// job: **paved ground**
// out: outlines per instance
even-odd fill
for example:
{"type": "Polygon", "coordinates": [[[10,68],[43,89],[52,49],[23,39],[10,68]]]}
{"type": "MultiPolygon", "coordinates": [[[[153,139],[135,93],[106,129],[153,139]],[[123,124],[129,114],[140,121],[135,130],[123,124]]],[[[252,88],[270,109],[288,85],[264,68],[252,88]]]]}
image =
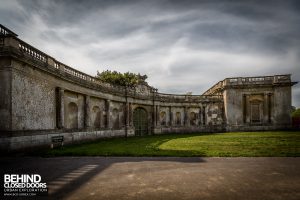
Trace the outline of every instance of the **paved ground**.
{"type": "Polygon", "coordinates": [[[167,158],[163,157],[159,158],[107,157],[62,157],[60,158],[1,158],[0,164],[1,168],[1,173],[18,173],[27,174],[36,173],[42,175],[42,182],[47,182],[49,189],[49,194],[48,199],[111,199],[115,200],[120,199],[212,199],[241,199],[245,200],[250,199],[270,199],[274,200],[279,199],[285,200],[300,199],[300,158],[167,158]]]}

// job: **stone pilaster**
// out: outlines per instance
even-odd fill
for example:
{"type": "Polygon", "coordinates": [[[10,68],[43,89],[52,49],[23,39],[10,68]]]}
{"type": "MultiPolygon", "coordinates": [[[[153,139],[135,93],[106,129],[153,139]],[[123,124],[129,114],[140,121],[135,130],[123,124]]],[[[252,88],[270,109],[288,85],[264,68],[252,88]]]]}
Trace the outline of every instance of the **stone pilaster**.
{"type": "Polygon", "coordinates": [[[125,107],[125,126],[128,127],[130,126],[130,113],[129,102],[126,102],[125,107]]]}
{"type": "Polygon", "coordinates": [[[169,126],[172,126],[173,124],[173,117],[172,108],[173,107],[169,106],[169,126]]]}
{"type": "Polygon", "coordinates": [[[189,122],[188,124],[188,108],[186,105],[184,108],[184,126],[188,126],[189,122]]]}
{"type": "Polygon", "coordinates": [[[246,94],[243,94],[243,123],[246,123],[247,121],[247,98],[246,94]]]}
{"type": "Polygon", "coordinates": [[[58,115],[57,115],[58,117],[57,124],[58,122],[57,126],[59,129],[63,129],[64,127],[64,89],[60,88],[58,88],[58,115]]]}
{"type": "Polygon", "coordinates": [[[251,111],[250,108],[251,110],[250,101],[250,96],[252,95],[247,94],[246,97],[246,123],[250,123],[251,121],[251,116],[250,115],[251,111]]]}
{"type": "Polygon", "coordinates": [[[269,108],[268,103],[268,94],[266,93],[264,94],[263,109],[263,123],[266,124],[268,123],[268,106],[269,108]]]}
{"type": "Polygon", "coordinates": [[[268,123],[272,123],[272,116],[271,118],[272,110],[272,95],[270,92],[268,95],[268,123]]]}
{"type": "Polygon", "coordinates": [[[129,103],[129,114],[128,112],[129,116],[129,125],[132,129],[133,125],[133,114],[132,103],[129,103]]]}
{"type": "Polygon", "coordinates": [[[84,127],[86,128],[90,128],[91,124],[90,108],[90,96],[86,95],[85,97],[84,112],[84,127]]]}
{"type": "Polygon", "coordinates": [[[160,125],[160,105],[157,105],[156,108],[156,112],[157,116],[156,125],[158,128],[160,125]]]}
{"type": "Polygon", "coordinates": [[[206,107],[204,104],[202,107],[202,120],[203,118],[202,123],[204,125],[206,125],[206,107]]]}
{"type": "Polygon", "coordinates": [[[111,104],[110,100],[106,100],[106,110],[105,108],[106,112],[106,128],[110,129],[111,128],[112,128],[111,124],[110,115],[111,111],[110,110],[110,104],[111,104]]]}
{"type": "Polygon", "coordinates": [[[157,112],[155,102],[153,105],[153,128],[155,128],[157,123],[157,112]]]}

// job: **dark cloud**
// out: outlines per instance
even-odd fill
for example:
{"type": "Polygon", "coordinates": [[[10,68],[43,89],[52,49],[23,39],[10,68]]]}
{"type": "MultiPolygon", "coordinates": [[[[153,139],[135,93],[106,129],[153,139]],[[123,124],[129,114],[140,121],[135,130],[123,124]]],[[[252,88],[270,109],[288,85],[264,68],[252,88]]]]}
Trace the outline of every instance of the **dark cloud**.
{"type": "MultiPolygon", "coordinates": [[[[168,93],[184,93],[191,91],[195,94],[199,94],[205,91],[216,82],[227,77],[284,74],[292,74],[293,80],[300,80],[300,3],[296,0],[263,0],[229,0],[225,1],[209,0],[176,0],[132,1],[128,0],[110,1],[89,0],[81,1],[68,0],[62,1],[41,1],[33,0],[21,1],[7,0],[0,3],[0,15],[1,23],[18,33],[20,38],[30,43],[59,60],[67,64],[92,75],[98,70],[104,70],[108,68],[121,71],[130,71],[148,74],[150,83],[161,91],[168,93]]],[[[293,104],[300,107],[300,84],[293,87],[293,104]]]]}

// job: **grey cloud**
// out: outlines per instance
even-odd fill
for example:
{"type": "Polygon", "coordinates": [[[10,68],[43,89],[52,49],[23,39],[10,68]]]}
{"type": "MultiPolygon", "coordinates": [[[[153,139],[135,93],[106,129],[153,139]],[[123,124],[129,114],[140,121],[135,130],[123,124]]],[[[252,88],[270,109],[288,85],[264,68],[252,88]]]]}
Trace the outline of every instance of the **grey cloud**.
{"type": "MultiPolygon", "coordinates": [[[[291,73],[294,81],[300,80],[300,33],[300,2],[291,0],[283,1],[278,0],[266,1],[247,0],[241,1],[230,0],[226,1],[208,0],[197,1],[193,0],[132,1],[128,0],[110,1],[35,1],[22,1],[6,0],[0,6],[0,13],[1,23],[18,33],[20,37],[61,61],[67,64],[92,75],[98,70],[104,70],[109,67],[114,70],[147,73],[151,85],[166,93],[184,93],[191,90],[194,94],[200,94],[218,81],[230,76],[247,76],[291,73]]],[[[293,91],[293,103],[300,108],[300,86],[296,85],[293,91]]]]}

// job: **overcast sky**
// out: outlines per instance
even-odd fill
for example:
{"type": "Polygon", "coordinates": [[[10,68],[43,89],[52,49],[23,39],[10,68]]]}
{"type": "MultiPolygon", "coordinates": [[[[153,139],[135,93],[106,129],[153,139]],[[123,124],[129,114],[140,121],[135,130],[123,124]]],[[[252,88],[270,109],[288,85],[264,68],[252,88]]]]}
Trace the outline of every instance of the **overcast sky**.
{"type": "MultiPolygon", "coordinates": [[[[180,93],[193,92],[193,94],[201,94],[214,84],[227,77],[271,75],[280,74],[292,74],[293,81],[300,81],[300,1],[279,0],[268,1],[264,0],[208,1],[169,1],[165,0],[155,1],[110,1],[106,0],[100,1],[58,1],[0,0],[0,23],[17,33],[21,39],[68,65],[91,75],[96,75],[97,70],[102,71],[108,69],[124,72],[129,71],[148,75],[149,84],[166,93],[180,93]]],[[[293,87],[293,105],[300,107],[300,83],[293,87]]]]}

